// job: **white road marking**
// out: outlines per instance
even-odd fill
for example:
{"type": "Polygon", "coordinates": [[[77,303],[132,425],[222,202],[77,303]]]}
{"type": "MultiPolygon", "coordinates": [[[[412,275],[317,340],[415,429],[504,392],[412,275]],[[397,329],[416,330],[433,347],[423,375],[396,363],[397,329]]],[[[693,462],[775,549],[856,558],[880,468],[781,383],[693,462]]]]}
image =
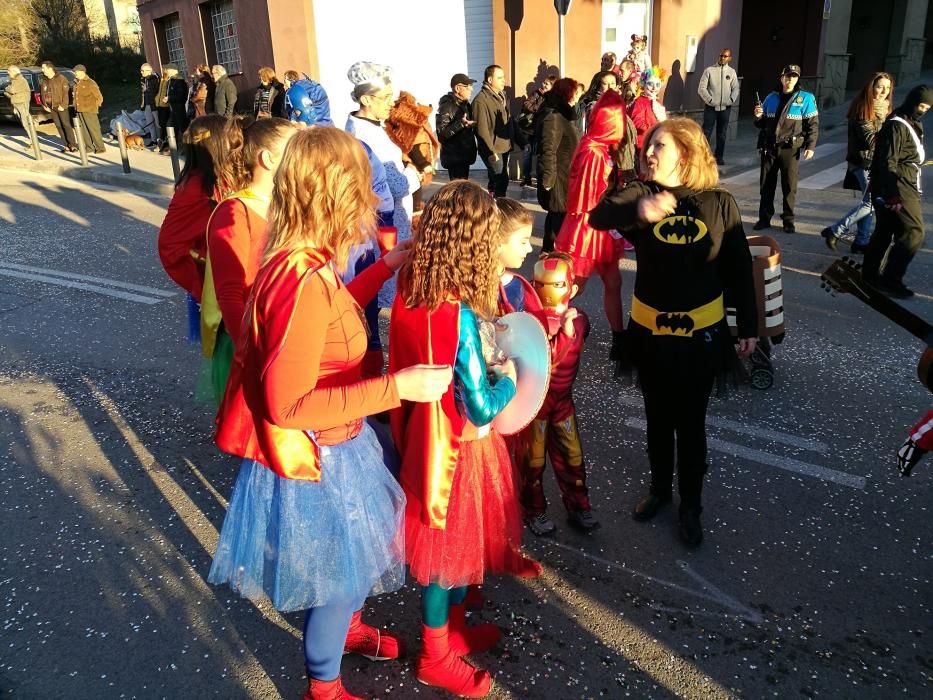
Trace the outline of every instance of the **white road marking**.
{"type": "Polygon", "coordinates": [[[0,261],[0,268],[6,268],[74,280],[85,281],[132,291],[137,291],[156,296],[167,297],[175,296],[177,292],[141,285],[103,278],[57,270],[41,268],[25,265],[0,261]]]}
{"type": "MultiPolygon", "coordinates": [[[[722,184],[739,186],[744,185],[750,185],[759,182],[760,172],[760,166],[755,168],[738,173],[722,180],[722,184]]],[[[826,144],[818,145],[815,150],[814,159],[824,158],[847,148],[847,142],[836,142],[826,144]]],[[[798,182],[798,188],[804,188],[803,182],[798,182]]],[[[839,180],[832,181],[837,182],[842,179],[840,176],[839,180]]]]}
{"type": "MultiPolygon", "coordinates": [[[[615,569],[666,588],[714,603],[732,611],[732,615],[721,615],[727,617],[738,617],[754,624],[761,624],[764,620],[760,614],[727,594],[694,571],[685,561],[677,560],[678,564],[688,575],[699,583],[703,590],[699,591],[676,583],[655,577],[624,565],[587,552],[552,539],[540,538],[534,542],[556,547],[607,567],[615,569]]],[[[649,604],[651,608],[670,610],[670,608],[649,604]]],[[[683,612],[693,612],[688,609],[683,612]]]]}
{"type": "Polygon", "coordinates": [[[834,165],[802,180],[798,181],[798,189],[825,189],[843,181],[845,177],[847,166],[847,162],[841,162],[834,165]]]}
{"type": "MultiPolygon", "coordinates": [[[[739,422],[714,416],[707,416],[707,424],[716,427],[748,435],[757,439],[763,439],[781,443],[794,447],[827,455],[829,451],[829,445],[821,441],[813,440],[782,432],[760,427],[747,425],[739,422]]],[[[642,399],[634,396],[620,395],[618,400],[621,405],[640,409],[644,406],[642,399]]]]}
{"type": "MultiPolygon", "coordinates": [[[[854,475],[787,457],[779,456],[715,438],[708,438],[707,442],[710,449],[729,455],[775,467],[788,471],[820,479],[858,490],[865,490],[867,478],[854,475]]],[[[646,421],[638,418],[629,418],[624,421],[626,426],[642,430],[646,430],[646,421]]]]}
{"type": "Polygon", "coordinates": [[[0,275],[16,278],[43,282],[54,285],[86,291],[134,302],[151,305],[159,303],[165,299],[139,295],[128,292],[78,282],[25,272],[21,272],[0,267],[0,275]]]}

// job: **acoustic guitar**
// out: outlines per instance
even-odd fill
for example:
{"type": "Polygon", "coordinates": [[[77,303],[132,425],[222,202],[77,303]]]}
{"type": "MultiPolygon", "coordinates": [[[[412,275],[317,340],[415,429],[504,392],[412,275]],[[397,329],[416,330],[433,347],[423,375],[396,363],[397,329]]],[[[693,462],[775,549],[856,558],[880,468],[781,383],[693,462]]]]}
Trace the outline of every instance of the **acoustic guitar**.
{"type": "Polygon", "coordinates": [[[883,294],[862,278],[861,265],[846,257],[832,263],[821,275],[822,287],[827,291],[851,294],[924,342],[927,346],[918,363],[917,372],[919,380],[924,386],[933,391],[933,326],[918,316],[883,294]]]}

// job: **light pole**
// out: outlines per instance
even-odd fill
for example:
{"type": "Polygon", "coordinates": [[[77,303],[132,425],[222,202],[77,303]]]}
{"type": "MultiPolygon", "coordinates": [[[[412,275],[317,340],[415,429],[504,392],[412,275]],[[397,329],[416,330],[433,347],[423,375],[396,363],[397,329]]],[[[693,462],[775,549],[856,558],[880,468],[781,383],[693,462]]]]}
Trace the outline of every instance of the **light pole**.
{"type": "Polygon", "coordinates": [[[554,0],[554,5],[558,15],[558,31],[559,53],[559,64],[560,76],[564,76],[565,57],[564,34],[564,19],[570,8],[572,0],[554,0]]]}

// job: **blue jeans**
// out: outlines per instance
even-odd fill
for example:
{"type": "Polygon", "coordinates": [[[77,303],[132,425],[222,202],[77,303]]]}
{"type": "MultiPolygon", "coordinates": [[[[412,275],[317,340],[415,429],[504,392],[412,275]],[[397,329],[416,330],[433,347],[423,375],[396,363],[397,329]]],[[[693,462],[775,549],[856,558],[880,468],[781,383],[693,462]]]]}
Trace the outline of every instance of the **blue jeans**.
{"type": "Polygon", "coordinates": [[[508,163],[510,154],[507,152],[498,155],[497,161],[492,162],[487,158],[485,162],[489,180],[487,189],[496,197],[502,197],[506,196],[509,182],[508,163]]]}
{"type": "Polygon", "coordinates": [[[845,216],[830,227],[833,233],[837,238],[845,235],[853,224],[857,224],[857,235],[852,243],[860,245],[867,245],[874,226],[874,211],[868,187],[868,174],[863,168],[853,168],[852,171],[862,188],[862,199],[845,216]]]}

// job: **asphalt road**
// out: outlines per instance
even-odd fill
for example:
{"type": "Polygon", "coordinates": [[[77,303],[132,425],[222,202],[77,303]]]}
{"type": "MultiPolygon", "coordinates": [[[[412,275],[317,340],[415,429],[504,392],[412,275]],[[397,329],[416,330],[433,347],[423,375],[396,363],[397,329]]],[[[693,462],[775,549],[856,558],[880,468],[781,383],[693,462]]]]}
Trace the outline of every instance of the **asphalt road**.
{"type": "MultiPolygon", "coordinates": [[[[675,508],[648,524],[634,523],[629,511],[645,489],[647,465],[639,394],[608,379],[608,335],[597,284],[579,301],[595,324],[576,391],[595,511],[604,526],[589,537],[565,527],[551,478],[547,490],[560,529],[554,541],[526,537],[527,549],[546,566],[541,579],[490,581],[485,618],[502,624],[507,634],[497,651],[476,658],[496,679],[493,698],[930,697],[933,684],[933,520],[930,513],[933,461],[922,462],[910,480],[897,476],[893,452],[932,399],[913,377],[921,343],[850,296],[831,297],[820,289],[818,274],[832,259],[816,232],[852,204],[851,194],[833,189],[800,193],[798,235],[771,232],[783,247],[788,338],[774,353],[775,385],[765,392],[744,387],[711,406],[712,465],[705,493],[706,541],[690,553],[677,541],[675,508]]],[[[0,188],[0,490],[0,593],[5,604],[0,637],[0,687],[5,698],[299,697],[304,688],[299,614],[281,615],[204,582],[238,464],[211,444],[212,411],[192,399],[200,357],[184,340],[185,303],[159,266],[154,241],[166,202],[69,181],[4,171],[0,188]]],[[[407,662],[376,664],[348,656],[342,670],[350,689],[368,697],[441,697],[416,683],[407,662]]],[[[414,647],[418,633],[418,592],[412,587],[369,602],[370,618],[398,629],[414,647]]],[[[924,293],[906,305],[920,316],[933,317],[933,254],[928,243],[911,267],[908,283],[924,293]]],[[[750,230],[757,202],[754,186],[734,188],[750,230]]],[[[625,286],[631,290],[632,263],[626,262],[625,286]]]]}

